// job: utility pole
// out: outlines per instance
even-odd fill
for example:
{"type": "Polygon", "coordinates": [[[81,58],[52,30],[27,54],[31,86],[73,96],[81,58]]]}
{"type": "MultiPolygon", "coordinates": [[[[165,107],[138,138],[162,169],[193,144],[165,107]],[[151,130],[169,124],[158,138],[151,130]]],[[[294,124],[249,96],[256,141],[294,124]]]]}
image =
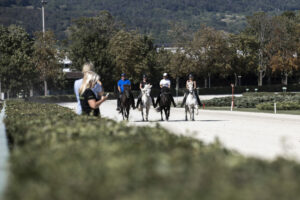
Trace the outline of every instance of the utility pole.
{"type": "Polygon", "coordinates": [[[45,36],[45,7],[48,2],[46,1],[48,0],[41,0],[42,8],[42,18],[43,32],[43,36],[45,36]]]}
{"type": "Polygon", "coordinates": [[[2,98],[2,91],[1,78],[0,79],[0,101],[2,98]]]}
{"type": "MultiPolygon", "coordinates": [[[[41,0],[42,8],[42,16],[43,32],[43,37],[45,40],[45,7],[47,3],[47,0],[41,0]]],[[[44,95],[47,96],[48,92],[48,88],[46,78],[44,81],[44,95]]]]}

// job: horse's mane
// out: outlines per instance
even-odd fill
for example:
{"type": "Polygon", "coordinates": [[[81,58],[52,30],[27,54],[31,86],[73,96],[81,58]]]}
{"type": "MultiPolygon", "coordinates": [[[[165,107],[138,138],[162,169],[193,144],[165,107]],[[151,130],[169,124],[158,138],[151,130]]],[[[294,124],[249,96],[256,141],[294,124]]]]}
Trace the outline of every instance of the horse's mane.
{"type": "Polygon", "coordinates": [[[168,87],[164,87],[161,89],[161,93],[170,93],[170,89],[168,87]]]}
{"type": "Polygon", "coordinates": [[[125,88],[127,89],[124,88],[124,93],[123,94],[127,97],[125,98],[130,98],[130,94],[129,89],[125,88]]]}

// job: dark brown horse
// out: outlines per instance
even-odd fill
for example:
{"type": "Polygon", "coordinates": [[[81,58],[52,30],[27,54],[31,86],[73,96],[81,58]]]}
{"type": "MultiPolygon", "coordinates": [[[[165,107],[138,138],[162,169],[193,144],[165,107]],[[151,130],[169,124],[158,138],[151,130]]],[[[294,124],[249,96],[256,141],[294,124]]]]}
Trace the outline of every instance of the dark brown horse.
{"type": "Polygon", "coordinates": [[[160,99],[158,103],[159,103],[161,115],[161,121],[163,121],[163,112],[165,113],[165,117],[167,121],[169,120],[170,112],[171,100],[169,88],[162,88],[161,94],[160,95],[160,99]]]}
{"type": "Polygon", "coordinates": [[[128,88],[124,87],[124,91],[121,95],[120,102],[120,108],[123,118],[124,121],[126,118],[127,122],[129,118],[130,108],[131,103],[130,90],[128,88]]]}

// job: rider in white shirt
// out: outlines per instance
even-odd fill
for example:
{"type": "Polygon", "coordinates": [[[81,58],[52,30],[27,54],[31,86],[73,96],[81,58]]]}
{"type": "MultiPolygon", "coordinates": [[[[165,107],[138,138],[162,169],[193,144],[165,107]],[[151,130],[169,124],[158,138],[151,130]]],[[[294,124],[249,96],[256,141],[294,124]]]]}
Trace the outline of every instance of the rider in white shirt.
{"type": "MultiPolygon", "coordinates": [[[[168,78],[167,80],[167,76],[163,76],[165,77],[160,81],[160,86],[161,88],[165,87],[170,88],[171,84],[171,82],[168,78]]],[[[165,72],[164,75],[167,75],[165,72]]]]}
{"type": "MultiPolygon", "coordinates": [[[[163,74],[163,78],[160,82],[160,85],[161,91],[157,98],[156,104],[155,107],[156,107],[160,100],[160,95],[161,97],[162,90],[167,90],[169,93],[171,101],[173,104],[175,108],[176,106],[176,104],[173,98],[173,97],[169,91],[169,90],[171,86],[171,81],[167,78],[168,76],[168,74],[166,73],[163,74]]],[[[158,110],[160,109],[159,107],[158,110]]]]}

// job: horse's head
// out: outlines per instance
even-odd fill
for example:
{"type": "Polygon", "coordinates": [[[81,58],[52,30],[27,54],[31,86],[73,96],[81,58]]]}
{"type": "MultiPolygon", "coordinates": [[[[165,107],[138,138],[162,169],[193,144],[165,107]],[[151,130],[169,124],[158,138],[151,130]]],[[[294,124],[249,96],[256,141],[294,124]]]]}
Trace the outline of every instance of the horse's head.
{"type": "Polygon", "coordinates": [[[124,87],[124,93],[126,97],[126,98],[130,98],[130,91],[129,87],[124,87]]]}
{"type": "Polygon", "coordinates": [[[189,82],[187,86],[188,86],[189,93],[193,93],[194,89],[193,83],[191,82],[189,82]]]}
{"type": "Polygon", "coordinates": [[[152,85],[148,84],[146,84],[142,90],[142,93],[145,95],[150,96],[150,92],[151,92],[152,85]]]}

